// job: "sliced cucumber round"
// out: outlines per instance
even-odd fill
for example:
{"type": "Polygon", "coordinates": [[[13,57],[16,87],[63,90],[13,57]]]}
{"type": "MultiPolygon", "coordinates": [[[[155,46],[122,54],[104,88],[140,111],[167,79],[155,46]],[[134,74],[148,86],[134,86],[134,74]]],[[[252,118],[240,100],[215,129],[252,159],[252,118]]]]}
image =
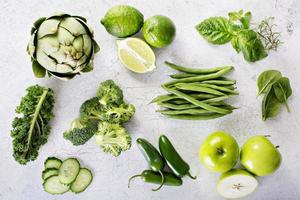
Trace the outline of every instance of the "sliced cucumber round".
{"type": "Polygon", "coordinates": [[[59,171],[58,169],[54,168],[49,168],[45,169],[42,173],[42,179],[45,180],[51,176],[56,175],[58,175],[59,171]]]}
{"type": "Polygon", "coordinates": [[[80,170],[80,164],[78,160],[74,158],[70,158],[63,161],[63,162],[59,169],[59,179],[61,183],[65,184],[69,184],[73,182],[76,178],[80,170]]]}
{"type": "Polygon", "coordinates": [[[68,191],[69,189],[69,185],[62,184],[60,181],[58,176],[52,176],[48,178],[47,178],[44,183],[43,186],[45,191],[51,194],[62,194],[68,191]]]}
{"type": "Polygon", "coordinates": [[[90,184],[92,181],[93,177],[91,171],[85,168],[81,168],[78,175],[77,176],[75,180],[71,185],[70,190],[75,193],[79,193],[84,191],[90,184]]]}
{"type": "Polygon", "coordinates": [[[231,199],[241,198],[246,196],[250,194],[255,190],[258,185],[258,183],[256,179],[255,179],[253,175],[246,171],[241,169],[234,169],[229,171],[222,174],[219,179],[217,186],[217,190],[220,195],[226,198],[231,199]]]}
{"type": "Polygon", "coordinates": [[[46,161],[44,163],[45,169],[52,168],[54,168],[59,169],[62,163],[63,162],[59,159],[55,157],[48,157],[46,161]]]}

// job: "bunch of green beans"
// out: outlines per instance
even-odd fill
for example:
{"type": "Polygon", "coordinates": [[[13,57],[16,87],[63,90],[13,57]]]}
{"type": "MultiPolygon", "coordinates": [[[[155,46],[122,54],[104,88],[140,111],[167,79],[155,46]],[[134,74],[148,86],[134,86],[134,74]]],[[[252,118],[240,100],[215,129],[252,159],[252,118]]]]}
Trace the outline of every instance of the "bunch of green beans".
{"type": "Polygon", "coordinates": [[[151,101],[151,103],[157,103],[162,109],[156,111],[170,118],[188,120],[208,120],[224,116],[231,113],[236,108],[224,101],[238,93],[236,90],[236,81],[223,77],[234,69],[232,66],[215,67],[207,69],[189,68],[177,65],[166,61],[165,64],[173,69],[179,71],[179,73],[169,76],[175,80],[162,84],[162,88],[170,93],[168,94],[158,96],[151,101]]]}

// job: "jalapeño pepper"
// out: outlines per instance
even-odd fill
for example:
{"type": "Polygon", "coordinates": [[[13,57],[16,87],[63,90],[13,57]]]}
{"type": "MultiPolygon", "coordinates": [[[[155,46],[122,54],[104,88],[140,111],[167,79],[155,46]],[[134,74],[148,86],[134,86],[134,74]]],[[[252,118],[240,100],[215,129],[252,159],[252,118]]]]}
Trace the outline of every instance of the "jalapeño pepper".
{"type": "Polygon", "coordinates": [[[162,172],[163,168],[164,168],[165,164],[164,160],[157,149],[150,143],[146,140],[141,138],[138,138],[136,142],[137,142],[138,146],[142,152],[150,167],[154,172],[158,172],[161,176],[160,181],[160,185],[158,188],[154,189],[153,190],[153,191],[157,191],[158,190],[163,186],[164,182],[164,176],[162,172]]]}
{"type": "MultiPolygon", "coordinates": [[[[141,177],[141,178],[144,182],[156,184],[161,184],[162,178],[161,174],[153,171],[151,170],[146,170],[141,173],[142,174],[135,175],[130,178],[128,182],[128,188],[130,187],[130,183],[132,179],[139,177],[141,177]]],[[[178,177],[172,173],[165,172],[163,173],[164,177],[164,181],[163,183],[164,185],[173,186],[178,186],[182,185],[182,181],[181,178],[178,177]]]]}
{"type": "Polygon", "coordinates": [[[193,179],[196,179],[196,177],[193,177],[190,173],[189,171],[190,169],[189,165],[184,161],[175,149],[172,144],[169,140],[165,135],[161,135],[159,139],[159,148],[162,155],[165,159],[167,163],[167,164],[177,177],[182,177],[186,175],[193,179]]]}

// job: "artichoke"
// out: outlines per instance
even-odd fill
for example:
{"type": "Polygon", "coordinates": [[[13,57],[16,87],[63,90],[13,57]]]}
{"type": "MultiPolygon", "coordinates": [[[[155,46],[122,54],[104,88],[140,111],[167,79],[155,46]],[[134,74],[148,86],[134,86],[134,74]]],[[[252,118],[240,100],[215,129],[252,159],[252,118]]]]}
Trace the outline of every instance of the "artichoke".
{"type": "Polygon", "coordinates": [[[61,79],[66,80],[70,79],[79,74],[93,70],[93,62],[94,54],[98,52],[100,49],[97,43],[95,42],[92,29],[88,27],[86,19],[79,16],[73,16],[63,13],[55,14],[47,18],[45,17],[38,19],[33,25],[31,32],[31,38],[27,47],[27,51],[31,57],[33,71],[36,77],[45,77],[46,71],[49,76],[54,76],[61,79]]]}

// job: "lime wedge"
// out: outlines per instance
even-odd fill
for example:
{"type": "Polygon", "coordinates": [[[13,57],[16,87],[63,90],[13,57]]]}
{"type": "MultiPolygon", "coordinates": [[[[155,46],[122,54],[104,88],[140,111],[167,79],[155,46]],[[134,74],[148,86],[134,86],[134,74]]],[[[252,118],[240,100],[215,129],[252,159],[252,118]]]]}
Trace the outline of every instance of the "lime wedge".
{"type": "Polygon", "coordinates": [[[139,73],[144,73],[149,72],[155,69],[156,68],[155,63],[155,55],[153,51],[147,43],[140,39],[136,38],[125,38],[127,39],[117,41],[118,50],[118,54],[119,58],[124,66],[128,69],[134,72],[139,73]]]}

